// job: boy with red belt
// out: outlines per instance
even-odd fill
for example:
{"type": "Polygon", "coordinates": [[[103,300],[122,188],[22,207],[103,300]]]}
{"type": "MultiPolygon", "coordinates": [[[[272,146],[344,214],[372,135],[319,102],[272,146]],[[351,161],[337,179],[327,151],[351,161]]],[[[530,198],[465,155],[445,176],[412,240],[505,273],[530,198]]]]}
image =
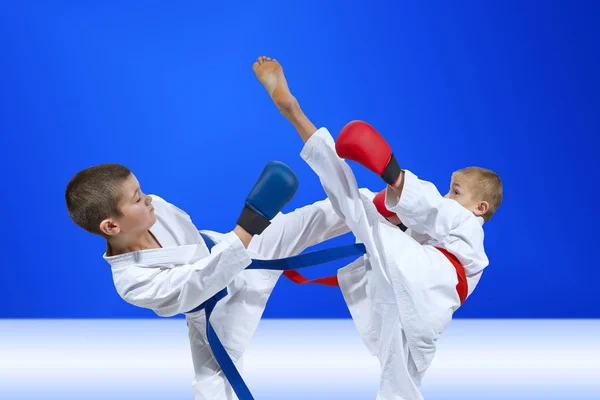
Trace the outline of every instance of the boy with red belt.
{"type": "Polygon", "coordinates": [[[454,172],[448,194],[442,196],[432,183],[420,179],[410,171],[401,169],[388,144],[370,125],[360,121],[354,121],[345,126],[335,142],[325,127],[317,129],[305,115],[289,89],[282,69],[277,61],[260,56],[252,68],[280,111],[293,125],[305,143],[301,156],[317,174],[335,210],[367,250],[367,255],[338,271],[338,281],[356,326],[366,346],[380,360],[381,376],[377,399],[423,399],[420,391],[421,381],[434,356],[439,336],[451,321],[453,314],[474,290],[488,261],[484,248],[483,222],[489,220],[502,202],[502,185],[498,176],[490,170],[473,167],[454,172]],[[344,159],[357,162],[381,176],[388,187],[374,197],[371,192],[358,188],[355,177],[344,159]],[[396,225],[408,227],[405,232],[396,225]]]}

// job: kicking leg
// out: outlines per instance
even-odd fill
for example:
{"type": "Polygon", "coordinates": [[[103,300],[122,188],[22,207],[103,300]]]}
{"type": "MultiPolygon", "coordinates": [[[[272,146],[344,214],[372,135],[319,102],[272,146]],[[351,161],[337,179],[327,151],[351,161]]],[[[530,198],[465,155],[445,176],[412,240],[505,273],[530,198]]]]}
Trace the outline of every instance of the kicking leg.
{"type": "Polygon", "coordinates": [[[253,64],[253,69],[258,79],[268,92],[277,108],[295,128],[305,144],[302,156],[317,174],[335,210],[353,232],[359,240],[365,244],[368,250],[374,250],[372,234],[369,224],[370,219],[376,220],[380,218],[371,202],[374,193],[368,194],[369,198],[364,201],[358,188],[355,177],[347,163],[336,155],[333,139],[326,129],[317,129],[303,112],[297,100],[292,94],[290,90],[282,68],[277,60],[262,56],[253,64]],[[370,208],[369,213],[365,208],[370,208]]]}
{"type": "Polygon", "coordinates": [[[271,97],[274,103],[281,113],[296,129],[303,141],[305,142],[318,130],[302,111],[297,100],[290,92],[282,67],[277,60],[262,56],[253,64],[253,69],[258,79],[263,85],[271,97]]]}

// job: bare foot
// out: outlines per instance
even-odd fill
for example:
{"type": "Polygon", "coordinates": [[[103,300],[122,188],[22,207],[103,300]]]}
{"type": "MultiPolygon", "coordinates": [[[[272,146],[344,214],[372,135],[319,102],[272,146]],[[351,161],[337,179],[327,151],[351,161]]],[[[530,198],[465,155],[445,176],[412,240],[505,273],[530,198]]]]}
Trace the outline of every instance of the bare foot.
{"type": "Polygon", "coordinates": [[[284,115],[291,113],[298,104],[296,98],[291,94],[281,66],[276,60],[265,56],[260,56],[253,65],[253,69],[258,79],[263,85],[271,97],[276,106],[284,115]]]}

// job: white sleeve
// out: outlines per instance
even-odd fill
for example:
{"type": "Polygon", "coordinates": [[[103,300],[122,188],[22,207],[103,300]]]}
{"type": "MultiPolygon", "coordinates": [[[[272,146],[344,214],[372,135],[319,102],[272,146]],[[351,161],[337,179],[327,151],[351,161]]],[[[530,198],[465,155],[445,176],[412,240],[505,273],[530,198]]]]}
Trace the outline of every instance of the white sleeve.
{"type": "Polygon", "coordinates": [[[349,232],[349,228],[334,210],[330,200],[326,199],[297,209],[287,214],[280,213],[271,221],[271,225],[261,234],[254,237],[247,249],[268,259],[274,259],[287,257],[299,254],[308,247],[349,232]]]}
{"type": "Polygon", "coordinates": [[[252,261],[242,243],[235,233],[231,232],[221,237],[221,242],[215,245],[210,254],[194,263],[171,266],[167,265],[163,268],[149,268],[130,266],[124,267],[121,273],[115,271],[115,283],[119,293],[124,300],[137,306],[154,310],[160,316],[171,316],[190,311],[213,296],[228,285],[235,277],[239,273],[245,269],[252,261]]]}
{"type": "Polygon", "coordinates": [[[441,243],[458,225],[471,222],[478,224],[472,213],[467,210],[454,200],[444,198],[439,192],[433,183],[421,180],[410,171],[405,170],[404,184],[400,198],[388,187],[386,191],[385,205],[388,209],[396,214],[408,228],[419,233],[428,235],[441,243]]]}
{"type": "Polygon", "coordinates": [[[431,236],[421,233],[415,231],[415,230],[408,228],[405,233],[407,234],[417,241],[418,243],[423,244],[429,240],[431,240],[431,236]]]}
{"type": "Polygon", "coordinates": [[[466,271],[468,276],[479,272],[489,263],[483,247],[484,235],[482,226],[475,216],[456,201],[442,196],[433,183],[421,180],[410,171],[405,170],[404,184],[400,198],[388,187],[386,192],[385,206],[391,211],[397,214],[404,224],[416,233],[428,235],[449,251],[459,258],[466,271]]]}

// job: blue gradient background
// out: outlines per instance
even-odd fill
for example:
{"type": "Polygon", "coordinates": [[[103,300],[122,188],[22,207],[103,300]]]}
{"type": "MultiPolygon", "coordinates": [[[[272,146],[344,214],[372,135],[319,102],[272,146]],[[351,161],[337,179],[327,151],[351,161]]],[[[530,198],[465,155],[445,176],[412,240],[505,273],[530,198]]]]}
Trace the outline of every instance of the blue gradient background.
{"type": "MultiPolygon", "coordinates": [[[[266,162],[277,158],[291,166],[301,178],[299,191],[285,212],[325,197],[316,177],[299,157],[302,143],[290,125],[279,114],[252,73],[251,65],[257,55],[271,55],[283,63],[291,87],[306,113],[318,126],[327,126],[334,135],[350,120],[363,119],[374,125],[390,142],[402,165],[446,191],[451,171],[472,164],[495,169],[504,180],[505,203],[486,227],[486,246],[491,263],[475,293],[457,313],[456,318],[600,318],[596,248],[598,162],[598,6],[587,2],[346,2],[301,1],[211,2],[5,2],[0,13],[0,134],[3,220],[0,289],[4,297],[1,318],[155,318],[154,313],[125,304],[114,290],[102,240],[83,232],[69,220],[64,202],[64,188],[74,172],[94,164],[117,161],[131,167],[147,193],[156,193],[189,213],[199,229],[231,230],[247,194],[266,162]]],[[[266,318],[350,318],[338,289],[294,285],[282,279],[265,311],[266,318]]],[[[360,186],[381,190],[381,180],[366,170],[353,166],[360,186]]],[[[313,277],[336,272],[340,262],[306,273],[313,277]]],[[[346,235],[331,244],[349,243],[353,237],[346,235]]]]}

